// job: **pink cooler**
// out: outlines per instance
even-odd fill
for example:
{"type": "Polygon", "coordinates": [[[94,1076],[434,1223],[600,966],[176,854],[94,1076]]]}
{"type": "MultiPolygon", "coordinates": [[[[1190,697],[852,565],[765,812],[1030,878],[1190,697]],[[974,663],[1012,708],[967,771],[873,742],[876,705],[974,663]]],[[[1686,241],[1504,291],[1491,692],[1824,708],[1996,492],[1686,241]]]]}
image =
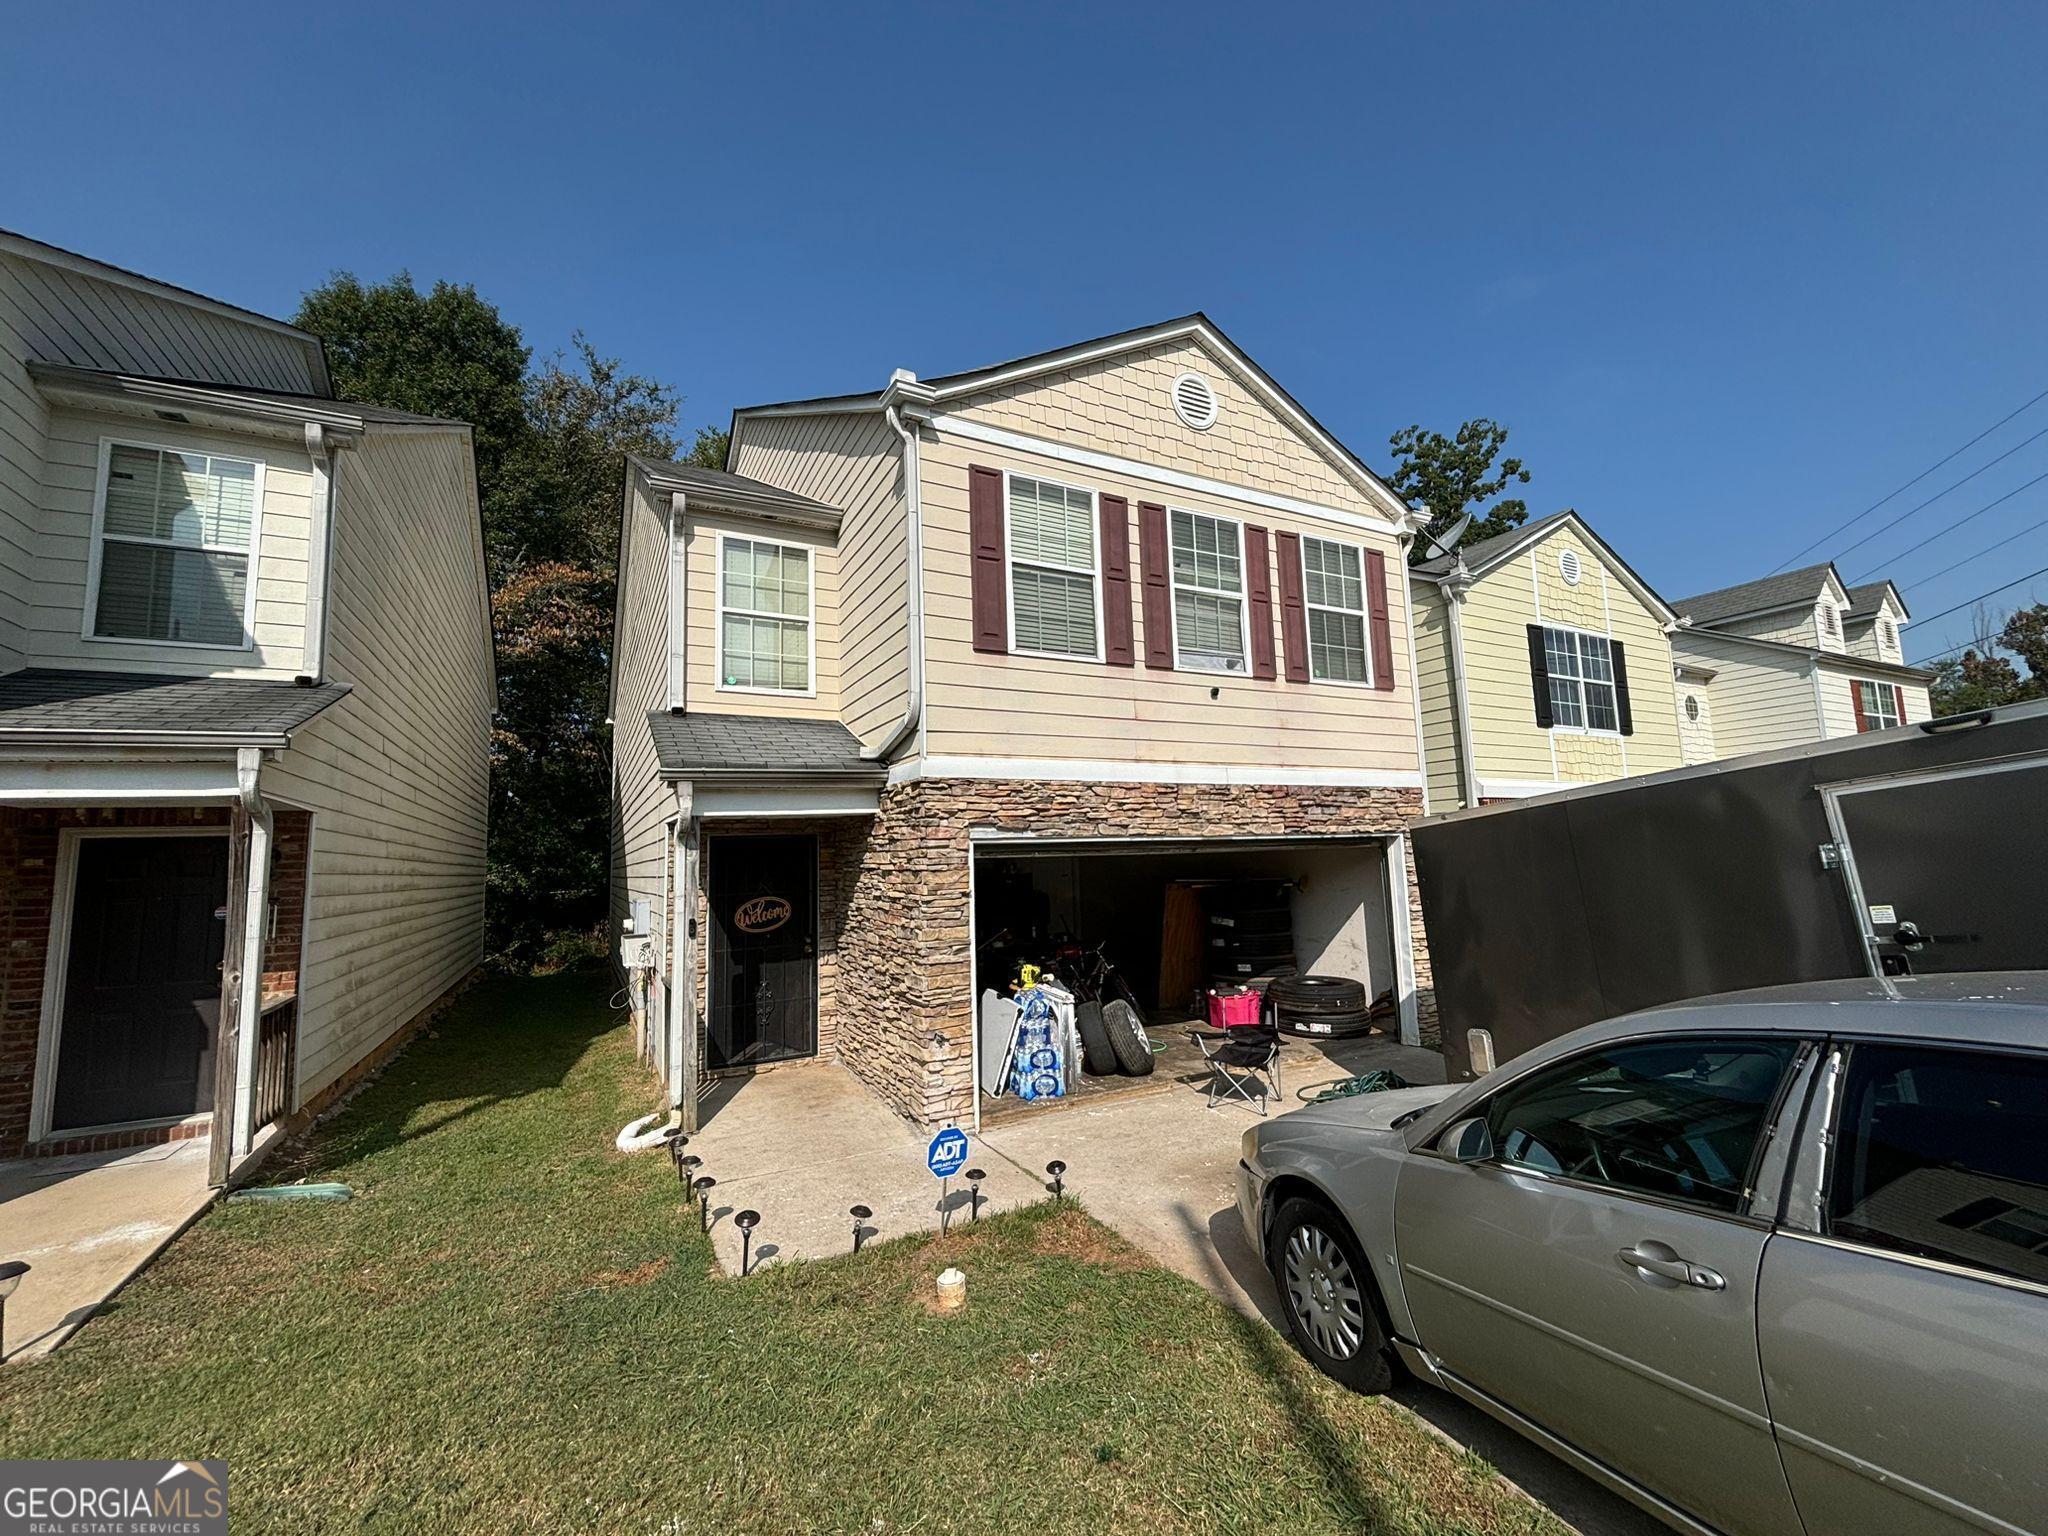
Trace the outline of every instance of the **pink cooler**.
{"type": "Polygon", "coordinates": [[[1259,990],[1243,987],[1211,988],[1208,993],[1208,1014],[1211,1027],[1219,1029],[1255,1026],[1260,1023],[1263,998],[1259,990]]]}

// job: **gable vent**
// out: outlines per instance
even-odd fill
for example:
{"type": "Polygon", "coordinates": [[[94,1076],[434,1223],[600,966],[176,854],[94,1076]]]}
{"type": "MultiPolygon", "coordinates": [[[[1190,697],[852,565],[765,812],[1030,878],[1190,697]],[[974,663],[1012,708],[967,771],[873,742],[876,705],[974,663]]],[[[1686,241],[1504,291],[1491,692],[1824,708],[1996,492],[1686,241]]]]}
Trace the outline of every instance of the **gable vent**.
{"type": "Polygon", "coordinates": [[[1561,552],[1559,556],[1559,567],[1562,578],[1568,586],[1578,586],[1583,574],[1580,560],[1576,551],[1568,549],[1561,552]]]}
{"type": "Polygon", "coordinates": [[[1195,373],[1183,373],[1172,382],[1171,391],[1175,413],[1184,424],[1197,431],[1206,431],[1215,424],[1219,413],[1219,404],[1213,388],[1205,378],[1195,373]]]}

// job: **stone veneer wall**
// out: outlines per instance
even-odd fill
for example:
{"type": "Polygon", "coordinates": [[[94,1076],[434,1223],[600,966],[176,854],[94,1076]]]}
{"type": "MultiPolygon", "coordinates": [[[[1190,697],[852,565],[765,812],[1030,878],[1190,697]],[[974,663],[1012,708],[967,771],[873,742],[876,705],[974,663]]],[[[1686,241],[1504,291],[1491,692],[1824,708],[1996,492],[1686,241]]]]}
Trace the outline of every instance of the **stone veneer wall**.
{"type": "MultiPolygon", "coordinates": [[[[1420,791],[1319,786],[1104,784],[926,779],[885,790],[879,813],[841,853],[858,864],[836,946],[860,966],[859,1006],[841,1009],[834,1037],[841,1061],[888,1103],[916,1123],[934,1125],[971,1115],[973,1030],[969,938],[969,832],[979,828],[1053,836],[1164,837],[1402,834],[1422,812],[1420,791]]],[[[1412,849],[1408,855],[1410,920],[1422,1039],[1435,1044],[1437,1020],[1412,849]]]]}
{"type": "MultiPolygon", "coordinates": [[[[74,827],[100,828],[227,827],[230,813],[214,806],[181,808],[0,810],[0,1157],[21,1155],[27,1140],[61,831],[74,827]]],[[[273,888],[278,918],[264,956],[265,986],[295,986],[304,907],[309,818],[303,811],[277,806],[273,888]]],[[[150,1133],[109,1133],[84,1141],[53,1144],[50,1150],[94,1150],[149,1139],[171,1139],[172,1131],[160,1129],[150,1133]]]]}

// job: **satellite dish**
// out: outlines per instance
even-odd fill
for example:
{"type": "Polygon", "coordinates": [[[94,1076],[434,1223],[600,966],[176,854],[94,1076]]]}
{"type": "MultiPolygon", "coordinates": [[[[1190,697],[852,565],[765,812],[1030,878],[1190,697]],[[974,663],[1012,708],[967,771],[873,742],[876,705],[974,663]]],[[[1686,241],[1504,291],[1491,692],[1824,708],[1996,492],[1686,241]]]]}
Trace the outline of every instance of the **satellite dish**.
{"type": "Polygon", "coordinates": [[[1430,536],[1432,558],[1449,556],[1458,546],[1473,520],[1471,512],[1466,512],[1457,517],[1454,522],[1439,534],[1430,536]]]}

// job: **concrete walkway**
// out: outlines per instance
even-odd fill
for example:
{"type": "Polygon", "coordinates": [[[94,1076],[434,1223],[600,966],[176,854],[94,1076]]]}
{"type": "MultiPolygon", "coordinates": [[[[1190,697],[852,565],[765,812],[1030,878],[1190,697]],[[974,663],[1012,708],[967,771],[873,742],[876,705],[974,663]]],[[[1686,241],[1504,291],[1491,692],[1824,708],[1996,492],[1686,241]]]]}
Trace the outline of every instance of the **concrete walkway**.
{"type": "Polygon", "coordinates": [[[45,1353],[58,1346],[210,1204],[214,1193],[207,1184],[208,1141],[202,1138],[147,1147],[67,1157],[22,1159],[0,1164],[0,1259],[26,1260],[32,1268],[6,1306],[0,1357],[11,1360],[45,1353]]]}

